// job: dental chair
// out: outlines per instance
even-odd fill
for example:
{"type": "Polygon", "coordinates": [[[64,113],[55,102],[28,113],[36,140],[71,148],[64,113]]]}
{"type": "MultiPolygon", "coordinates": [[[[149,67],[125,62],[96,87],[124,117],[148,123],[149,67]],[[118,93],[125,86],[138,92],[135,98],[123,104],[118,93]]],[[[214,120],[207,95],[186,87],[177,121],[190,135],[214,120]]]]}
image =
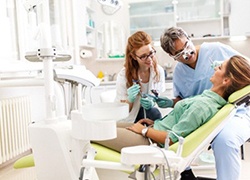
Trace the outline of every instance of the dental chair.
{"type": "MultiPolygon", "coordinates": [[[[122,176],[118,176],[118,180],[127,179],[128,173],[130,178],[139,180],[146,179],[146,180],[157,177],[157,179],[163,180],[167,178],[170,179],[180,179],[180,173],[184,171],[197,158],[199,154],[209,146],[211,142],[224,126],[227,122],[236,112],[236,107],[242,104],[246,106],[250,106],[250,85],[232,94],[228,99],[228,103],[217,112],[214,117],[183,139],[185,140],[172,145],[167,149],[158,147],[153,145],[149,146],[136,146],[123,148],[120,153],[95,143],[91,143],[97,154],[91,159],[84,159],[82,162],[82,168],[93,167],[97,169],[98,176],[100,180],[104,180],[106,175],[107,179],[114,178],[113,172],[120,172],[126,175],[125,178],[119,178],[122,176]],[[145,164],[151,167],[140,173],[140,167],[145,164]],[[100,173],[98,171],[99,168],[105,170],[106,174],[100,173]],[[130,170],[119,168],[125,166],[123,165],[131,167],[130,170]],[[113,170],[112,172],[112,167],[118,167],[113,170]],[[107,174],[111,176],[107,178],[107,174]],[[99,164],[102,168],[98,167],[99,164]]],[[[14,165],[15,168],[19,168],[30,167],[34,165],[34,160],[31,154],[30,158],[24,157],[18,160],[14,165]]]]}
{"type": "MultiPolygon", "coordinates": [[[[168,150],[161,148],[157,148],[154,146],[139,146],[127,147],[122,149],[121,153],[112,150],[98,144],[92,143],[92,146],[96,149],[97,153],[94,160],[102,161],[106,161],[121,162],[122,164],[135,165],[135,171],[141,164],[149,164],[155,166],[161,167],[158,173],[158,179],[165,179],[165,171],[161,166],[166,166],[171,169],[168,176],[171,179],[176,179],[180,178],[180,173],[184,171],[198,156],[202,151],[209,147],[210,143],[221,130],[230,118],[234,115],[236,111],[236,107],[242,104],[246,106],[250,106],[250,84],[248,86],[238,91],[233,93],[229,98],[227,104],[219,110],[213,118],[186,137],[185,138],[183,144],[178,142],[170,146],[168,150]]],[[[138,179],[146,179],[147,176],[135,176],[131,178],[138,179]]],[[[152,172],[144,172],[148,174],[152,174],[152,172]]]]}

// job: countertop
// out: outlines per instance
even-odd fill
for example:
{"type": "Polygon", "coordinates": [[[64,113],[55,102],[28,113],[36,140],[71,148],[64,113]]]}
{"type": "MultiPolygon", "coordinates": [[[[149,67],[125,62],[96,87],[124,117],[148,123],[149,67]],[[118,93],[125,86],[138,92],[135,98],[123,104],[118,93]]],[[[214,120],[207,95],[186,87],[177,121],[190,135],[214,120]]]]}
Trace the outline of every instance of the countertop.
{"type": "MultiPolygon", "coordinates": [[[[116,83],[116,81],[103,81],[100,83],[100,86],[115,85],[116,83]]],[[[165,78],[165,83],[172,83],[172,78],[167,78],[166,80],[165,78]]]]}

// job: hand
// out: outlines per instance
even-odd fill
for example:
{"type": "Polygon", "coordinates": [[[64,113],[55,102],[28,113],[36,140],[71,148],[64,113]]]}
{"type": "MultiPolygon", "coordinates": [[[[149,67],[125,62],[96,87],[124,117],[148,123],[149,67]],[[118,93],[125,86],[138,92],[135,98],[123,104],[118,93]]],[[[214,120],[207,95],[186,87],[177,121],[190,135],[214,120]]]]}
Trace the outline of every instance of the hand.
{"type": "Polygon", "coordinates": [[[134,132],[138,134],[141,134],[143,128],[144,130],[145,126],[140,123],[139,124],[138,122],[126,128],[127,129],[134,132]]]}
{"type": "Polygon", "coordinates": [[[135,101],[136,97],[140,91],[140,85],[138,84],[134,84],[134,85],[127,89],[128,99],[129,102],[133,103],[135,101]]]}
{"type": "Polygon", "coordinates": [[[173,100],[166,97],[160,97],[157,99],[156,100],[157,105],[161,108],[165,108],[172,107],[174,103],[173,100]]]}
{"type": "Polygon", "coordinates": [[[154,106],[155,104],[154,100],[152,98],[148,97],[144,98],[141,98],[140,101],[141,105],[144,109],[148,110],[154,106]]]}

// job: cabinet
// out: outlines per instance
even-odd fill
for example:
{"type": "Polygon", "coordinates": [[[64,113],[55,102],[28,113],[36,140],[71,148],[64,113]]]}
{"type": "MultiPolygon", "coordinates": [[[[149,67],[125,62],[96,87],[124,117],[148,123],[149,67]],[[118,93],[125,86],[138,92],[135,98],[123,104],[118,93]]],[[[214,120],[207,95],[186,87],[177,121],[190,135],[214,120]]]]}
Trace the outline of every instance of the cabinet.
{"type": "Polygon", "coordinates": [[[85,24],[86,28],[86,45],[92,47],[96,46],[95,45],[95,25],[94,16],[95,11],[91,8],[87,6],[86,7],[86,20],[85,24]]]}
{"type": "Polygon", "coordinates": [[[183,28],[190,36],[196,38],[225,36],[229,35],[229,23],[228,25],[229,18],[229,14],[224,13],[224,4],[224,0],[181,0],[176,5],[176,25],[183,28]]]}
{"type": "Polygon", "coordinates": [[[94,5],[90,0],[83,0],[85,1],[78,0],[71,4],[75,5],[74,6],[73,10],[74,10],[73,14],[74,16],[75,26],[71,27],[74,31],[76,44],[74,45],[82,47],[83,48],[87,47],[88,48],[93,48],[95,47],[95,43],[96,17],[96,12],[94,8],[93,9],[94,5]]]}
{"type": "Polygon", "coordinates": [[[153,40],[158,41],[164,29],[174,26],[182,27],[191,37],[198,38],[206,37],[211,36],[222,36],[229,35],[229,14],[223,12],[226,10],[224,8],[225,0],[183,0],[179,1],[173,0],[148,0],[150,1],[130,2],[130,7],[129,11],[130,15],[130,32],[131,34],[138,30],[142,30],[145,31],[151,35],[153,40]]]}
{"type": "Polygon", "coordinates": [[[139,30],[142,30],[148,33],[152,38],[155,41],[159,40],[161,34],[164,29],[175,25],[175,9],[174,11],[175,6],[171,3],[173,1],[171,0],[158,0],[152,1],[136,1],[130,2],[129,6],[130,6],[129,10],[130,20],[130,35],[139,30]]]}

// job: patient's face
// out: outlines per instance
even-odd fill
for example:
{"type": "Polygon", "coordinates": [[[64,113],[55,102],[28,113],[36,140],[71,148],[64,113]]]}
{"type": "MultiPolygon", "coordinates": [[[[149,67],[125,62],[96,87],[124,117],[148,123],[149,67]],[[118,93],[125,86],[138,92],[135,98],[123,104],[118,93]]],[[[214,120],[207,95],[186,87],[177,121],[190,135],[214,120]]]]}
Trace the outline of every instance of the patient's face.
{"type": "Polygon", "coordinates": [[[225,79],[226,79],[225,75],[226,69],[227,64],[229,60],[225,60],[222,64],[216,67],[215,66],[215,71],[213,75],[210,79],[211,83],[212,82],[214,86],[223,86],[224,84],[225,79]]]}

